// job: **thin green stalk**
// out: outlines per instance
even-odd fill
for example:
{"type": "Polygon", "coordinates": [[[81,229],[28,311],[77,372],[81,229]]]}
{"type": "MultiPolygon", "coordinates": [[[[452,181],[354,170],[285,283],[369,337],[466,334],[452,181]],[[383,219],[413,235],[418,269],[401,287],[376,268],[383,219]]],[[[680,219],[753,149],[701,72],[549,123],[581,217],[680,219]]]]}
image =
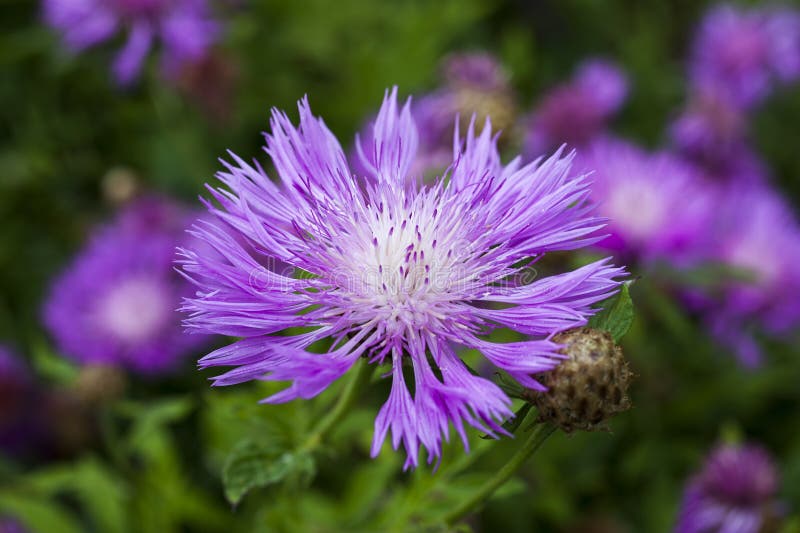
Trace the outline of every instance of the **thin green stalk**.
{"type": "Polygon", "coordinates": [[[450,526],[454,525],[489,498],[495,491],[505,484],[555,430],[555,426],[549,423],[540,423],[533,428],[524,444],[515,453],[504,466],[481,487],[479,491],[445,515],[444,521],[450,526]]]}
{"type": "Polygon", "coordinates": [[[345,417],[357,398],[360,391],[368,384],[374,369],[365,358],[360,358],[351,370],[352,377],[346,386],[332,410],[327,413],[321,420],[299,449],[299,451],[306,452],[314,450],[323,440],[330,430],[334,427],[345,417]]]}
{"type": "Polygon", "coordinates": [[[132,469],[126,453],[126,445],[122,443],[118,432],[115,426],[114,414],[112,410],[109,406],[105,406],[99,410],[99,427],[102,439],[102,443],[114,464],[122,471],[128,474],[132,474],[132,469]]]}

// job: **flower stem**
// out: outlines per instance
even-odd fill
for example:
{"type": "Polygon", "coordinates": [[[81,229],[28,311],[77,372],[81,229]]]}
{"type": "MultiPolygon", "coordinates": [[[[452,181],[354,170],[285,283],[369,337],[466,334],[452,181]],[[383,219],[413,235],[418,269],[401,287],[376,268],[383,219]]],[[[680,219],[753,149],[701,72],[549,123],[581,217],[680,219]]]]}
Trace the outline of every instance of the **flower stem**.
{"type": "Polygon", "coordinates": [[[510,479],[516,472],[556,429],[554,425],[547,423],[541,423],[534,426],[525,442],[501,469],[485,483],[476,493],[445,515],[444,520],[450,526],[454,525],[489,498],[492,494],[510,479]]]}
{"type": "Polygon", "coordinates": [[[311,433],[303,444],[299,449],[300,451],[307,452],[314,450],[323,440],[330,430],[340,422],[351,408],[357,398],[359,393],[369,381],[373,373],[374,369],[365,358],[359,358],[352,370],[353,375],[345,387],[333,409],[324,416],[311,433]]]}

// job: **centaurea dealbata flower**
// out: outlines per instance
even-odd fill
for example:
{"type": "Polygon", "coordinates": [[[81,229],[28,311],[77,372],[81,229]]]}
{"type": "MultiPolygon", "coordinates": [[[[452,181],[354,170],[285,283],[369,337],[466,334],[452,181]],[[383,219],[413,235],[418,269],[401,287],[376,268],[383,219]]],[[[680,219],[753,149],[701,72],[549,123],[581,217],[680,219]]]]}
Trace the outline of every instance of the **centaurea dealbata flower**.
{"type": "Polygon", "coordinates": [[[743,109],[751,108],[765,99],[777,83],[796,81],[800,76],[800,14],[795,8],[774,6],[746,8],[728,3],[722,3],[710,8],[702,20],[692,47],[689,77],[692,85],[706,91],[716,91],[743,109]]]}
{"type": "Polygon", "coordinates": [[[114,61],[112,69],[116,81],[124,86],[136,79],[149,52],[157,42],[163,47],[163,63],[166,73],[173,76],[181,66],[199,61],[219,36],[219,24],[213,19],[208,0],[43,0],[44,18],[49,25],[60,31],[67,47],[74,52],[79,52],[108,40],[121,31],[126,34],[126,42],[114,61]]]}
{"type": "Polygon", "coordinates": [[[191,293],[190,285],[174,271],[174,256],[176,247],[185,243],[187,236],[183,230],[194,217],[180,206],[165,198],[145,197],[127,206],[113,222],[95,230],[85,247],[54,281],[43,310],[44,323],[64,355],[82,364],[104,364],[127,368],[143,374],[155,376],[167,373],[175,369],[189,352],[207,340],[202,337],[186,335],[181,328],[180,317],[175,311],[183,297],[191,293]]]}
{"type": "Polygon", "coordinates": [[[215,255],[192,249],[182,250],[181,269],[199,287],[196,297],[186,300],[187,324],[191,330],[241,337],[240,341],[209,354],[200,361],[201,367],[228,366],[235,368],[215,378],[215,385],[230,385],[251,380],[289,381],[289,387],[264,401],[274,403],[316,396],[350,369],[359,358],[391,367],[392,386],[389,398],[376,417],[372,455],[377,455],[390,429],[395,450],[402,442],[408,456],[406,467],[417,465],[419,448],[427,448],[429,463],[440,455],[451,424],[467,446],[466,424],[494,435],[503,431],[499,423],[511,415],[509,398],[493,382],[472,374],[457,354],[458,347],[473,348],[528,388],[543,389],[531,375],[553,369],[564,357],[550,337],[557,332],[585,323],[593,304],[613,294],[624,271],[603,260],[573,271],[524,284],[519,281],[527,261],[550,251],[577,249],[593,242],[603,221],[592,214],[586,177],[571,173],[572,155],[561,154],[523,166],[518,158],[503,167],[488,122],[478,136],[471,124],[463,142],[456,131],[452,163],[446,175],[431,185],[420,185],[421,176],[409,179],[417,147],[417,132],[409,103],[399,106],[395,90],[386,96],[369,138],[360,145],[367,176],[354,176],[337,139],[311,111],[306,99],[299,102],[300,124],[296,128],[284,113],[274,110],[265,144],[281,182],[273,183],[258,163],[250,165],[234,154],[218,177],[227,188],[209,188],[217,204],[207,203],[217,221],[196,224],[193,233],[217,250],[215,255]],[[528,340],[499,344],[484,337],[498,327],[507,327],[532,337],[528,340]],[[313,354],[312,344],[330,338],[330,348],[313,354]]]}
{"type": "Polygon", "coordinates": [[[675,533],[735,532],[740,533],[756,533],[773,530],[767,526],[771,519],[777,518],[778,508],[775,496],[780,482],[778,471],[770,455],[761,446],[750,445],[722,445],[713,450],[701,471],[691,479],[686,488],[675,533]]]}

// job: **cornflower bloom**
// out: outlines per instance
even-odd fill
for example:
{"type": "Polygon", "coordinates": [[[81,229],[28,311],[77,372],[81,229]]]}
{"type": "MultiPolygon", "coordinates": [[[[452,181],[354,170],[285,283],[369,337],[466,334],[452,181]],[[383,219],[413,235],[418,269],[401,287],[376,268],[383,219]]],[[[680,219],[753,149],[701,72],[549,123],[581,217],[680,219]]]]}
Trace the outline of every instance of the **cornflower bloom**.
{"type": "Polygon", "coordinates": [[[146,374],[160,374],[172,370],[188,352],[202,343],[203,337],[186,335],[182,330],[180,316],[176,311],[182,297],[190,294],[190,286],[173,269],[175,248],[187,240],[185,229],[192,219],[189,213],[166,199],[146,198],[137,201],[122,212],[112,224],[99,228],[76,258],[54,282],[44,309],[44,321],[63,354],[81,363],[102,363],[120,366],[146,374]]]}
{"type": "Polygon", "coordinates": [[[800,227],[796,217],[783,198],[776,192],[764,186],[750,186],[742,184],[733,184],[720,196],[716,227],[712,228],[714,247],[709,251],[717,261],[730,265],[744,273],[743,279],[733,279],[727,282],[723,294],[710,300],[707,311],[707,319],[716,337],[724,344],[732,348],[744,365],[755,366],[761,361],[761,352],[752,334],[760,330],[777,337],[791,334],[800,322],[800,227]]]}
{"type": "Polygon", "coordinates": [[[493,382],[473,374],[457,355],[456,346],[473,348],[528,388],[543,389],[531,375],[553,369],[563,358],[552,334],[586,322],[594,304],[614,293],[624,272],[603,259],[574,271],[529,282],[525,263],[550,251],[577,249],[592,243],[603,221],[593,215],[587,199],[589,180],[571,171],[572,156],[561,153],[523,166],[518,158],[502,166],[488,120],[479,135],[471,124],[463,142],[457,134],[449,173],[427,187],[409,176],[419,143],[410,103],[399,107],[395,89],[385,98],[369,138],[361,144],[365,179],[355,177],[336,138],[310,110],[307,100],[299,102],[300,125],[296,128],[285,114],[274,109],[265,146],[281,182],[274,184],[258,164],[250,165],[234,154],[218,177],[227,188],[208,188],[217,203],[207,203],[217,221],[196,224],[194,236],[216,249],[216,255],[190,248],[182,250],[181,269],[199,287],[196,296],[186,300],[187,325],[191,330],[242,337],[238,342],[210,353],[200,361],[201,367],[235,367],[215,378],[215,385],[231,385],[251,380],[289,381],[289,387],[263,400],[272,403],[317,396],[362,358],[371,364],[389,364],[393,387],[376,418],[372,454],[377,456],[389,431],[396,450],[402,441],[407,455],[406,467],[417,466],[420,447],[427,448],[429,463],[440,455],[451,424],[467,446],[466,424],[494,435],[503,432],[499,422],[511,415],[509,398],[493,382]],[[510,327],[532,339],[500,345],[484,337],[498,327],[510,327]],[[291,269],[266,268],[273,260],[289,265],[291,269]],[[407,381],[413,380],[413,396],[407,381]]]}
{"type": "Polygon", "coordinates": [[[46,22],[61,33],[66,46],[75,53],[108,40],[121,31],[126,33],[126,43],[117,55],[112,68],[113,74],[118,83],[126,86],[137,78],[147,55],[156,42],[160,43],[163,51],[162,64],[166,74],[173,75],[183,65],[201,60],[219,35],[219,25],[212,17],[207,0],[44,0],[43,9],[46,22]]]}
{"type": "Polygon", "coordinates": [[[616,64],[603,59],[592,59],[584,62],[578,67],[571,80],[554,88],[542,98],[537,107],[527,120],[526,132],[523,151],[531,157],[556,148],[564,143],[577,147],[583,146],[604,133],[607,123],[625,102],[628,92],[628,83],[626,75],[616,64]]]}
{"type": "Polygon", "coordinates": [[[685,492],[675,533],[705,533],[718,532],[759,533],[776,512],[775,497],[779,480],[778,473],[772,460],[766,450],[754,445],[721,445],[710,454],[702,470],[689,481],[685,492]]]}
{"type": "Polygon", "coordinates": [[[598,212],[609,219],[608,237],[595,245],[610,250],[623,257],[649,263],[655,261],[666,261],[675,266],[687,266],[700,260],[706,248],[703,237],[709,233],[704,228],[709,222],[713,198],[709,189],[702,182],[693,168],[668,152],[648,152],[626,141],[616,139],[604,138],[596,141],[585,149],[579,159],[583,169],[593,172],[592,199],[598,204],[598,212]]]}
{"type": "Polygon", "coordinates": [[[747,9],[728,4],[721,4],[711,8],[701,22],[692,49],[690,67],[690,79],[693,86],[703,90],[717,92],[736,106],[745,109],[761,102],[772,90],[776,82],[790,82],[800,77],[800,13],[793,9],[782,7],[764,7],[747,9]]]}
{"type": "Polygon", "coordinates": [[[38,389],[30,371],[20,358],[10,349],[5,346],[0,345],[0,454],[8,454],[16,457],[30,455],[38,451],[43,441],[44,426],[37,408],[38,389]]]}

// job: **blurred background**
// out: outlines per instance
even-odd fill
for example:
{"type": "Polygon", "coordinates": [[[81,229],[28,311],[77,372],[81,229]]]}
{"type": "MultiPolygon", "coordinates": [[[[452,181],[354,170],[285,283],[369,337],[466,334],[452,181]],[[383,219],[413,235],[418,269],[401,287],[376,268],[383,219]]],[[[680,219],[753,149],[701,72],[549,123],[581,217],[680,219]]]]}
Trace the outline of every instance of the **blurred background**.
{"type": "Polygon", "coordinates": [[[263,482],[234,506],[225,498],[230,452],[256,445],[255,462],[301,437],[340,392],[335,387],[313,401],[274,406],[256,404],[275,388],[261,383],[212,390],[195,361],[226,339],[184,338],[176,309],[188,289],[173,269],[174,249],[192,238],[183,231],[204,209],[198,199],[231,149],[246,160],[256,157],[270,170],[261,148],[272,106],[296,118],[296,100],[307,94],[313,108],[350,152],[352,140],[376,112],[387,87],[413,97],[422,140],[419,174],[432,175],[447,165],[455,116],[492,117],[505,158],[535,159],[565,143],[577,149],[576,168],[594,171],[601,213],[609,218],[612,237],[587,254],[555,256],[541,267],[556,271],[611,253],[632,272],[636,320],[623,345],[637,378],[630,395],[635,408],[610,422],[610,432],[559,434],[464,527],[477,531],[650,532],[674,531],[685,509],[688,487],[718,447],[756,446],[768,456],[768,484],[752,488],[745,466],[736,471],[737,495],[712,494],[757,516],[755,531],[800,531],[800,228],[796,217],[800,194],[800,5],[682,1],[418,1],[124,0],[5,0],[0,10],[0,531],[78,532],[263,531],[423,531],[426,519],[464,497],[501,464],[515,442],[499,442],[491,452],[466,455],[453,444],[441,469],[403,473],[399,453],[369,459],[372,421],[389,388],[377,382],[311,465],[298,466],[284,483],[263,482]]]}

